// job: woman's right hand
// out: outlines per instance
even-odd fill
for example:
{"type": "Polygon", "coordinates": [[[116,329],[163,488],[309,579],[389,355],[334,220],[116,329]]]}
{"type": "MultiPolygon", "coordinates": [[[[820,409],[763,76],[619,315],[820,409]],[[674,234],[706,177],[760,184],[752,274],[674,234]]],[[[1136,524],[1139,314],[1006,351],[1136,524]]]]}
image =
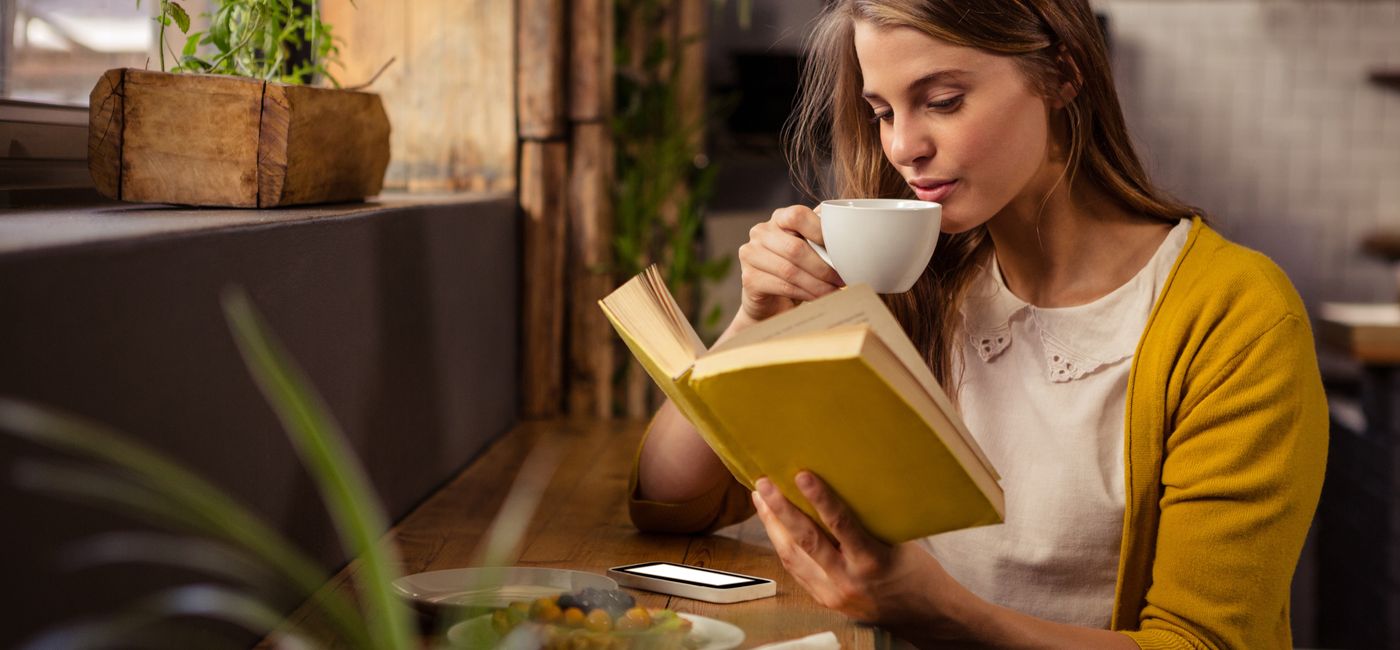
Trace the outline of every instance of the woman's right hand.
{"type": "Polygon", "coordinates": [[[758,224],[751,229],[749,242],[740,247],[738,254],[741,268],[742,304],[738,317],[757,322],[791,309],[801,302],[814,300],[845,286],[838,274],[803,239],[824,245],[819,215],[811,209],[799,204],[775,210],[768,221],[758,224]]]}

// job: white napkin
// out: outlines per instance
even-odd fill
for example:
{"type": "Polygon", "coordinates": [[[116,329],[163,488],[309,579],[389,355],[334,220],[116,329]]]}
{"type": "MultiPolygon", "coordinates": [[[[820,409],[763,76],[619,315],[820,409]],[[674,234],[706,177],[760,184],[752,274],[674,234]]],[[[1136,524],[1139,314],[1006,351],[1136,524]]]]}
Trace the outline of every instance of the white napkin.
{"type": "Polygon", "coordinates": [[[797,639],[763,645],[754,650],[839,650],[841,646],[836,636],[833,632],[828,631],[797,639]]]}

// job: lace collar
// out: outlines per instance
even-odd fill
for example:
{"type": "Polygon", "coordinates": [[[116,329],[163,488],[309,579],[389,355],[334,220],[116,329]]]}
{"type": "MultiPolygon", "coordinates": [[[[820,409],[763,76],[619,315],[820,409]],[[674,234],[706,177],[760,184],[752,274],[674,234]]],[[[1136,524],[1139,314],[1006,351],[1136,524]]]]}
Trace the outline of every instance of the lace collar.
{"type": "Polygon", "coordinates": [[[1043,345],[1046,376],[1052,382],[1063,383],[1084,377],[1107,365],[1115,364],[1133,355],[1157,296],[1186,240],[1191,222],[1184,221],[1171,231],[1151,260],[1129,281],[1108,294],[1088,304],[1062,308],[1041,308],[1029,304],[1014,295],[1007,287],[994,254],[989,263],[974,281],[961,308],[967,341],[983,362],[991,363],[1013,343],[1013,321],[1024,318],[1034,326],[1020,331],[1036,331],[1043,345]]]}

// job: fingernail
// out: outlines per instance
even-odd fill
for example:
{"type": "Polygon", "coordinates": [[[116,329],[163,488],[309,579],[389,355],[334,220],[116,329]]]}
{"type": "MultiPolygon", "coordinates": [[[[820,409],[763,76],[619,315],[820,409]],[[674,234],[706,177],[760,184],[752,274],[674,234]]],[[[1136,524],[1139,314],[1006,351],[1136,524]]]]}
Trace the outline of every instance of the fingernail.
{"type": "Polygon", "coordinates": [[[770,496],[774,493],[775,489],[771,481],[765,478],[761,478],[756,481],[757,492],[764,496],[770,496]]]}
{"type": "Polygon", "coordinates": [[[759,493],[755,491],[752,494],[753,503],[757,512],[766,516],[771,510],[766,501],[759,493]]]}
{"type": "Polygon", "coordinates": [[[804,471],[798,473],[795,478],[796,485],[805,490],[815,487],[815,481],[811,473],[804,471]]]}

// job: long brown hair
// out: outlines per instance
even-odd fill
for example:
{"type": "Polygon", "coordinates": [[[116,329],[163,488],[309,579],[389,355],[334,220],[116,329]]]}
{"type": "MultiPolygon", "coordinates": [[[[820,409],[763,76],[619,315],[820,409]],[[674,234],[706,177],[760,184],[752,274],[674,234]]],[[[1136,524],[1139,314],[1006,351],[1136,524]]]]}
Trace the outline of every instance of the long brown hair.
{"type": "MultiPolygon", "coordinates": [[[[1055,117],[1062,129],[1067,152],[1066,175],[1072,185],[1077,179],[1094,184],[1132,213],[1173,223],[1199,212],[1170,198],[1151,184],[1130,143],[1112,78],[1105,41],[1087,0],[834,0],[822,11],[809,38],[798,104],[784,131],[795,181],[812,199],[862,197],[912,198],[912,191],[897,169],[884,158],[877,125],[868,120],[870,108],[861,96],[862,80],[854,45],[854,23],[858,20],[884,27],[909,27],[940,40],[1001,55],[1012,55],[1043,97],[1054,97],[1065,80],[1077,84],[1077,95],[1055,117]]],[[[945,387],[952,388],[952,358],[960,331],[959,304],[972,279],[991,253],[991,240],[984,225],[961,234],[941,234],[936,253],[911,291],[884,299],[945,387]]]]}

